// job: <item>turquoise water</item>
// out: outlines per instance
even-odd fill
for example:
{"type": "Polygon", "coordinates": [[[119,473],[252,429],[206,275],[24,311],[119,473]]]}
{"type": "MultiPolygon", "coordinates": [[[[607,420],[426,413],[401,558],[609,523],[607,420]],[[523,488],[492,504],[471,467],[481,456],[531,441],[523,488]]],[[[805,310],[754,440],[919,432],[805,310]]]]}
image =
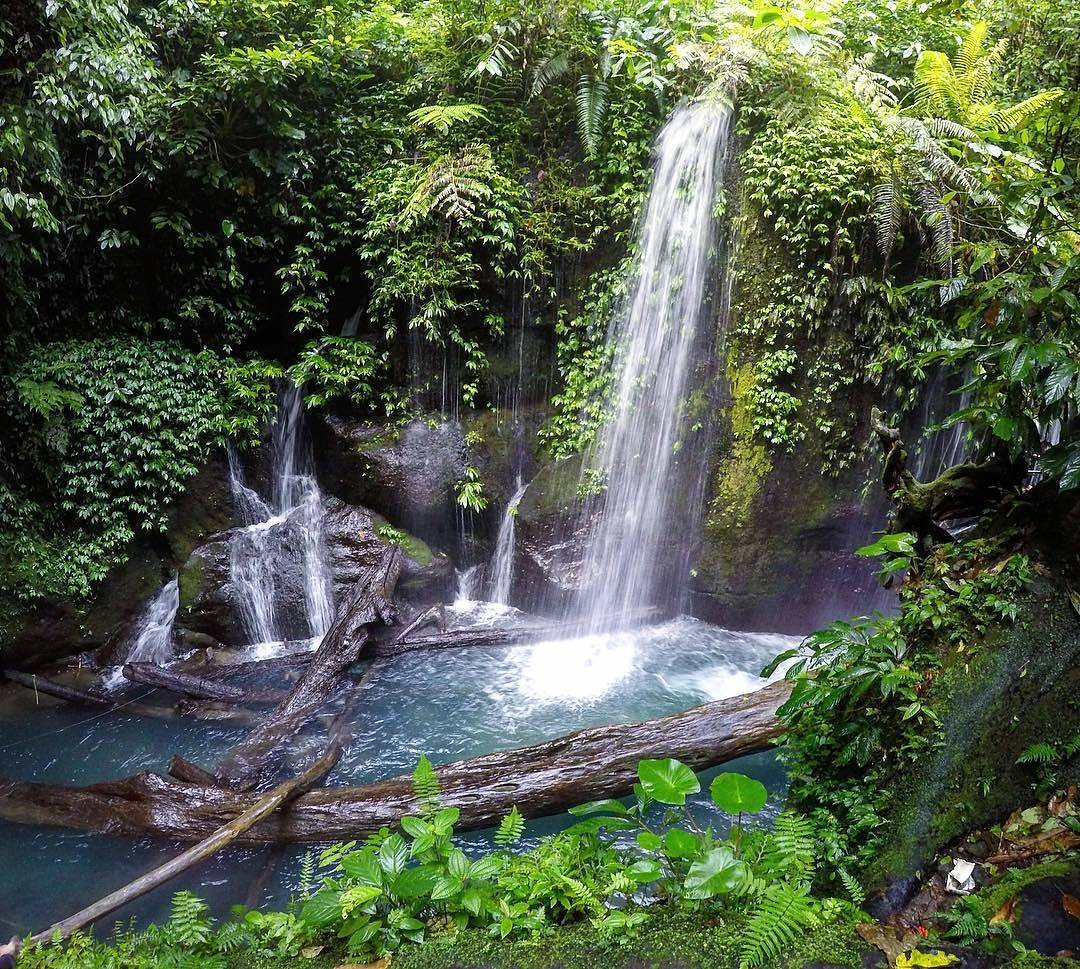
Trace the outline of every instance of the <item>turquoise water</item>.
{"type": "MultiPolygon", "coordinates": [[[[788,636],[731,632],[688,618],[637,631],[500,649],[455,650],[407,654],[381,669],[353,710],[353,740],[328,784],[358,784],[410,771],[421,752],[438,763],[539,742],[583,727],[663,716],[708,701],[754,689],[763,682],[757,674],[773,655],[795,642],[788,636]]],[[[164,770],[174,752],[209,767],[244,733],[243,728],[183,719],[160,721],[114,713],[94,716],[11,686],[0,691],[0,772],[10,777],[81,785],[146,770],[164,770]]],[[[35,931],[97,899],[174,854],[178,845],[154,839],[132,839],[0,823],[0,931],[35,931]]],[[[311,845],[284,849],[232,849],[115,916],[143,920],[163,917],[172,893],[184,887],[205,896],[220,915],[233,903],[283,904],[295,889],[301,858],[311,845]]],[[[778,809],[786,781],[772,754],[766,752],[725,766],[760,778],[771,791],[771,813],[778,809]]],[[[300,765],[322,747],[324,734],[315,723],[292,747],[289,760],[300,765]]],[[[571,821],[563,815],[530,822],[529,844],[571,821]]],[[[463,621],[482,621],[492,607],[458,605],[463,621]]],[[[481,850],[488,842],[484,831],[461,835],[463,848],[481,850]]],[[[715,820],[705,800],[693,807],[705,820],[715,820]]],[[[136,688],[126,695],[154,700],[136,688]]]]}

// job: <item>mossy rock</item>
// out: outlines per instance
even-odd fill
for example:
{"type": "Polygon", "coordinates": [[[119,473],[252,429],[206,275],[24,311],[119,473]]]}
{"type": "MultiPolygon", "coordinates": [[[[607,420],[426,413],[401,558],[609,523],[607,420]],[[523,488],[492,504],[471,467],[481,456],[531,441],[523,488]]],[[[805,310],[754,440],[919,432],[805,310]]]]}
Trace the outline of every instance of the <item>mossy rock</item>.
{"type": "MultiPolygon", "coordinates": [[[[1020,597],[1016,622],[994,628],[973,653],[947,655],[945,669],[927,700],[942,717],[943,744],[918,766],[893,782],[895,807],[891,812],[883,847],[869,876],[870,884],[880,883],[890,874],[924,871],[941,850],[968,830],[1002,820],[1017,806],[1034,803],[1038,765],[1016,763],[1021,753],[1035,743],[1065,741],[1080,732],[1080,619],[1065,582],[1041,577],[1020,597]]],[[[1058,785],[1080,782],[1080,757],[1058,765],[1058,785]]]]}
{"type": "Polygon", "coordinates": [[[11,634],[5,637],[2,654],[11,663],[32,664],[106,646],[123,639],[128,627],[151,596],[180,569],[193,550],[211,534],[231,525],[232,509],[226,462],[215,456],[189,481],[182,496],[170,506],[167,527],[162,534],[141,536],[132,543],[125,562],[111,570],[90,599],[84,602],[65,600],[46,600],[24,609],[12,610],[11,634]]]}

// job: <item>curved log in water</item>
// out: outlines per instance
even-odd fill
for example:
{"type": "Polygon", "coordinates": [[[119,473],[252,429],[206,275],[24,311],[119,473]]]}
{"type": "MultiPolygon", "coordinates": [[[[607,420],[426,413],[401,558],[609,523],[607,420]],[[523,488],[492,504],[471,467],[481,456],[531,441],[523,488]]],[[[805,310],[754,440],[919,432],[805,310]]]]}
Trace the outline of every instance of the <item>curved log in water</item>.
{"type": "Polygon", "coordinates": [[[285,742],[309,720],[329,697],[350,665],[357,661],[368,638],[367,626],[377,622],[391,623],[395,616],[392,597],[403,563],[403,556],[399,547],[391,546],[380,560],[358,579],[311,661],[293,688],[264,721],[226,754],[215,773],[228,787],[247,788],[273,769],[275,759],[285,742]]]}
{"type": "Polygon", "coordinates": [[[336,739],[331,739],[329,746],[307,769],[260,797],[240,815],[224,824],[194,846],[89,906],[32,937],[31,942],[43,945],[56,938],[66,938],[169,881],[186,870],[205,860],[238,838],[247,830],[323,779],[341,758],[342,746],[336,739]]]}
{"type": "MultiPolygon", "coordinates": [[[[783,730],[774,713],[788,695],[791,685],[780,680],[752,693],[716,701],[674,715],[638,723],[589,728],[537,745],[450,763],[437,768],[444,805],[460,808],[460,831],[494,826],[514,804],[527,817],[551,814],[593,799],[627,795],[636,781],[639,759],[674,756],[698,770],[765,749],[783,730]]],[[[255,804],[260,795],[174,781],[146,771],[126,779],[79,787],[0,779],[0,820],[137,836],[153,834],[185,841],[200,840],[255,804]]],[[[346,840],[364,837],[418,810],[409,776],[401,776],[363,786],[316,789],[295,800],[288,809],[260,822],[237,838],[237,843],[260,844],[346,840]]]]}

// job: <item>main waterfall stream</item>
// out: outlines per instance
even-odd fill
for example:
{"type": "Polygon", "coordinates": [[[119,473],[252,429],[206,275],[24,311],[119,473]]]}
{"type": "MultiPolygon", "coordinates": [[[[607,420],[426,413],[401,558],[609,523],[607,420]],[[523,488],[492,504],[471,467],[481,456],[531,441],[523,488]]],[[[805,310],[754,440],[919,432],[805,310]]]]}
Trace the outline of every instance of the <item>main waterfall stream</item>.
{"type": "MultiPolygon", "coordinates": [[[[697,438],[686,400],[705,386],[714,338],[726,325],[726,279],[715,211],[728,143],[729,110],[704,101],[677,110],[658,138],[653,188],[643,216],[628,296],[612,322],[614,414],[592,451],[591,466],[607,486],[596,502],[583,573],[593,579],[579,613],[594,617],[587,635],[514,647],[406,653],[381,667],[354,708],[353,743],[326,783],[356,784],[409,772],[421,753],[438,763],[546,740],[586,726],[645,720],[755,689],[763,683],[758,673],[775,654],[793,644],[792,637],[725,630],[685,616],[641,628],[608,631],[598,618],[667,599],[682,585],[695,516],[689,512],[708,456],[702,438],[697,438]]],[[[333,584],[319,522],[323,498],[316,478],[300,390],[284,391],[270,444],[271,466],[267,498],[249,484],[236,454],[229,457],[237,523],[227,552],[236,609],[250,655],[271,654],[288,638],[274,592],[288,563],[303,562],[306,635],[316,641],[334,620],[333,584]],[[295,544],[291,556],[278,555],[281,537],[295,544]]],[[[244,733],[243,728],[185,719],[153,720],[118,712],[90,713],[15,687],[0,690],[0,751],[6,776],[80,785],[149,770],[162,771],[174,753],[211,767],[244,733]]],[[[0,914],[5,931],[37,930],[85,905],[176,852],[174,844],[0,823],[0,863],[8,883],[21,886],[0,914]]],[[[295,889],[303,848],[282,850],[232,849],[117,915],[161,918],[173,891],[190,887],[222,912],[235,902],[283,904],[295,889]]],[[[528,483],[520,483],[502,521],[482,603],[478,570],[463,572],[459,596],[446,610],[455,625],[514,624],[528,619],[507,604],[514,580],[515,512],[528,483]]],[[[779,796],[785,781],[771,754],[760,754],[727,767],[758,776],[779,796]]],[[[325,741],[321,728],[299,735],[289,751],[289,767],[305,764],[325,741]]],[[[156,618],[156,645],[149,658],[158,658],[164,613],[176,613],[174,582],[143,613],[156,618]]],[[[565,816],[530,823],[531,841],[569,821],[565,816]]],[[[486,833],[463,836],[464,847],[484,845],[486,833]]],[[[706,822],[714,817],[705,798],[695,808],[706,822]]],[[[148,692],[128,685],[129,695],[141,699],[148,692]]]]}

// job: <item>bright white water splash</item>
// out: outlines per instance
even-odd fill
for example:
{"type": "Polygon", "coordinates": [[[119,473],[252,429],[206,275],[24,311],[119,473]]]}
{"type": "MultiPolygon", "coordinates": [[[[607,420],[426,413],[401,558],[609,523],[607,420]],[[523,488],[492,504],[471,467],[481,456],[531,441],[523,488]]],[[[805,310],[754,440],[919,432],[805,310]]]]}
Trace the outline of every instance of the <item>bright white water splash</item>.
{"type": "Polygon", "coordinates": [[[517,489],[509,501],[498,532],[495,550],[490,564],[488,580],[490,589],[489,598],[492,602],[504,605],[508,604],[512,585],[515,549],[515,538],[517,510],[529,484],[522,484],[520,475],[517,480],[517,489]]]}
{"type": "Polygon", "coordinates": [[[599,476],[607,483],[582,563],[582,614],[594,629],[603,629],[606,617],[623,615],[659,600],[682,584],[683,563],[694,517],[688,513],[705,467],[705,447],[686,436],[689,422],[684,411],[688,397],[700,384],[694,379],[697,365],[709,356],[714,332],[711,294],[720,278],[719,329],[726,327],[725,262],[717,266],[715,208],[729,136],[730,110],[716,102],[703,101],[677,109],[658,137],[651,192],[639,231],[636,262],[628,293],[611,322],[607,343],[614,347],[614,416],[602,429],[587,464],[589,479],[599,476]]]}
{"type": "Polygon", "coordinates": [[[230,482],[237,516],[244,527],[234,530],[230,543],[230,573],[240,620],[247,643],[265,646],[285,641],[276,594],[276,578],[285,569],[295,568],[295,550],[288,549],[288,541],[299,541],[304,579],[305,611],[309,637],[316,641],[326,632],[334,618],[333,583],[322,528],[323,505],[321,492],[314,473],[309,441],[305,427],[302,389],[290,384],[283,389],[272,433],[271,499],[268,504],[246,483],[236,454],[230,450],[230,482]]]}
{"type": "Polygon", "coordinates": [[[179,605],[178,579],[174,578],[163,586],[146,604],[134,623],[122,660],[105,676],[104,683],[107,688],[112,689],[128,684],[121,669],[125,663],[145,662],[163,665],[174,659],[174,649],[172,637],[173,626],[179,605]]]}

